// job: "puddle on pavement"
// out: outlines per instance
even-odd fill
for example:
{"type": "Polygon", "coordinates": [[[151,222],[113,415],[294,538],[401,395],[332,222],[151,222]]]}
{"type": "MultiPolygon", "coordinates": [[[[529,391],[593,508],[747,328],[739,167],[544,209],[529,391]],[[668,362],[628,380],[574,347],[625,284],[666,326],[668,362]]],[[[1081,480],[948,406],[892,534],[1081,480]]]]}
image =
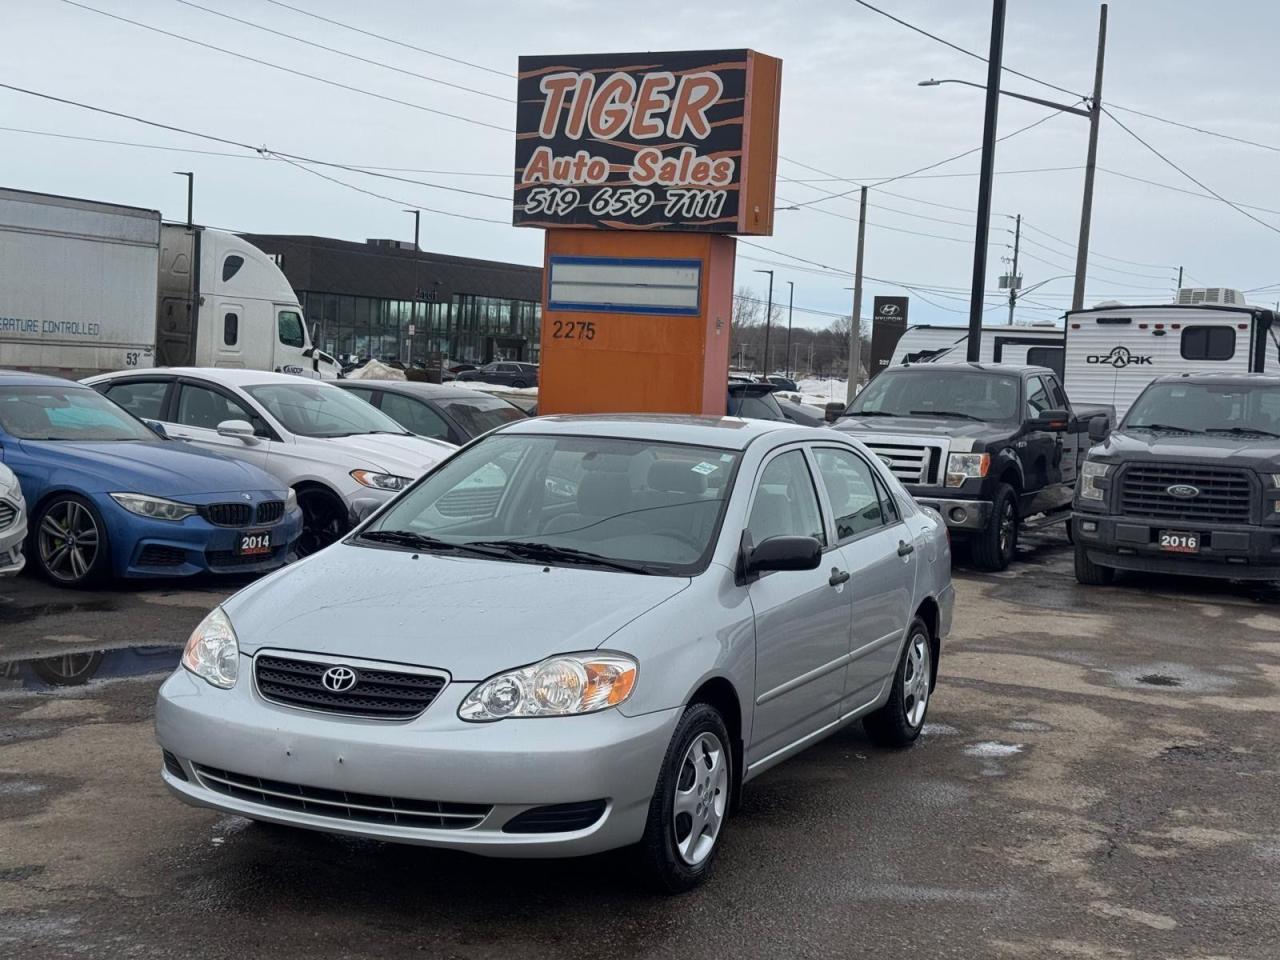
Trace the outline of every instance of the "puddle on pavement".
{"type": "Polygon", "coordinates": [[[1011,730],[1021,732],[1050,732],[1054,729],[1048,724],[1040,721],[1020,719],[1016,719],[1009,722],[1008,727],[1011,730]]]}
{"type": "Polygon", "coordinates": [[[987,759],[994,758],[1004,758],[1021,753],[1024,748],[1022,744],[1009,744],[991,741],[972,744],[963,750],[966,755],[987,759]]]}
{"type": "Polygon", "coordinates": [[[1239,681],[1234,677],[1198,669],[1184,664],[1166,662],[1141,664],[1121,670],[1109,671],[1116,682],[1121,687],[1154,691],[1161,689],[1175,689],[1188,692],[1213,694],[1226,692],[1237,685],[1239,681]]]}
{"type": "Polygon", "coordinates": [[[172,672],[177,667],[182,651],[182,646],[164,645],[140,645],[134,647],[66,653],[40,658],[0,661],[0,696],[56,691],[114,679],[156,677],[172,672]]]}
{"type": "Polygon", "coordinates": [[[1156,686],[1175,687],[1182,685],[1182,681],[1174,677],[1162,674],[1146,674],[1136,678],[1138,683],[1146,685],[1156,686]]]}
{"type": "Polygon", "coordinates": [[[117,610],[116,604],[110,600],[102,599],[73,602],[41,604],[26,606],[10,603],[0,604],[0,624],[12,624],[28,622],[41,617],[49,617],[77,613],[93,613],[117,610]]]}

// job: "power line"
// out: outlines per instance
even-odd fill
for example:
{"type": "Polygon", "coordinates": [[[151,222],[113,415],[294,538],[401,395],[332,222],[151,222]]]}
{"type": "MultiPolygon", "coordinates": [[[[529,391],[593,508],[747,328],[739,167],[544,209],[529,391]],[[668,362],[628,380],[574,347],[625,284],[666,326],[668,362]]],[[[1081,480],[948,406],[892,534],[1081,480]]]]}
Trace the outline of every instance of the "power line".
{"type": "Polygon", "coordinates": [[[506,78],[515,78],[515,74],[427,49],[395,38],[373,32],[344,22],[329,18],[279,0],[265,0],[265,2],[338,27],[430,56],[506,78]]]}
{"type": "MultiPolygon", "coordinates": [[[[988,62],[987,58],[923,29],[863,0],[852,0],[852,1],[913,31],[927,37],[956,51],[984,63],[988,62]]],[[[1006,66],[1001,66],[1003,71],[1046,87],[1076,97],[1085,98],[1073,91],[1006,66]]]]}
{"type": "MultiPolygon", "coordinates": [[[[1150,185],[1189,196],[1212,200],[1219,199],[1210,193],[1203,193],[1126,173],[1124,173],[1099,166],[1095,169],[1113,176],[1150,185]]],[[[1280,210],[1234,201],[1235,206],[1267,213],[1280,215],[1280,210]]]]}
{"type": "MultiPolygon", "coordinates": [[[[1107,283],[1117,286],[1148,290],[1168,290],[1168,285],[1161,287],[1155,287],[1148,285],[1141,285],[1108,277],[1104,277],[1107,283]]],[[[1050,260],[1036,254],[1023,250],[1022,255],[1041,263],[1058,269],[1073,270],[1073,266],[1050,260]]],[[[1060,256],[1066,256],[1039,244],[1035,244],[1051,253],[1060,256]]],[[[1022,243],[1035,243],[1024,237],[1022,243]]]]}
{"type": "MultiPolygon", "coordinates": [[[[1095,263],[1090,259],[1086,259],[1087,264],[1097,270],[1115,273],[1127,276],[1132,276],[1152,280],[1159,280],[1163,281],[1172,279],[1172,277],[1155,275],[1121,269],[1095,263]]],[[[1057,256],[1074,256],[1074,250],[1065,255],[1061,251],[1028,237],[1023,237],[1022,242],[1046,251],[1057,256]]],[[[1175,268],[1167,267],[1166,269],[1172,270],[1175,268]]]]}
{"type": "Polygon", "coordinates": [[[66,4],[161,35],[296,76],[302,77],[334,87],[435,115],[510,134],[513,129],[375,92],[288,67],[202,41],[80,3],[76,0],[60,0],[66,4]]]}
{"type": "Polygon", "coordinates": [[[204,6],[191,0],[173,0],[178,3],[245,26],[294,41],[298,43],[392,71],[404,75],[485,97],[509,103],[516,103],[515,99],[466,86],[406,69],[313,41],[220,11],[204,6]]]}
{"type": "Polygon", "coordinates": [[[1198,126],[1170,119],[1132,108],[1110,103],[1111,108],[1140,116],[1176,127],[1192,131],[1197,133],[1263,149],[1274,152],[1280,152],[1280,146],[1268,144],[1219,132],[1198,126]]]}
{"type": "MultiPolygon", "coordinates": [[[[1090,249],[1089,256],[1112,260],[1130,265],[1163,269],[1171,269],[1170,265],[1139,262],[1104,254],[1090,249]]],[[[1068,247],[1074,255],[1076,245],[1029,223],[1024,216],[1022,223],[1023,227],[1050,238],[1068,247]]]]}
{"type": "Polygon", "coordinates": [[[1107,108],[1103,107],[1103,112],[1122,129],[1165,163],[1172,168],[1220,201],[1249,219],[1280,235],[1280,228],[1255,216],[1240,206],[1222,196],[1179,166],[1132,130],[1110,112],[1107,108]]]}

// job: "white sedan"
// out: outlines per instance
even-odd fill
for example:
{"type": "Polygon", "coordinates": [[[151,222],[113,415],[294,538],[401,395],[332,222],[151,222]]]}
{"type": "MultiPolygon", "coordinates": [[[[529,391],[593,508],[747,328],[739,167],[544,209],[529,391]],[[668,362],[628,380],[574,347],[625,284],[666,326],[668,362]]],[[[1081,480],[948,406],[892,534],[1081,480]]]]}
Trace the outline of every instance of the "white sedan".
{"type": "Polygon", "coordinates": [[[457,449],[451,444],[414,436],[377,409],[330,384],[289,375],[241,369],[176,367],[98,375],[83,381],[140,419],[162,425],[163,434],[260,466],[296,490],[305,526],[296,550],[301,555],[312,553],[339,538],[356,522],[457,449]]]}
{"type": "Polygon", "coordinates": [[[0,576],[9,576],[19,573],[24,567],[23,543],[27,533],[27,527],[24,497],[16,477],[8,467],[0,462],[0,576]]]}

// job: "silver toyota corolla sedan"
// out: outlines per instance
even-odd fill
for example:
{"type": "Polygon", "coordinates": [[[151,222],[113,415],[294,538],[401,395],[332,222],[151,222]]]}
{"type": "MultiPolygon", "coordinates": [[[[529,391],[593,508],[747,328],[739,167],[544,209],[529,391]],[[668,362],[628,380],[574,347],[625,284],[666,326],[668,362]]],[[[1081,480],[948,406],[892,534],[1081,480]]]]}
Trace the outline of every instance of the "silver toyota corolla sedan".
{"type": "Polygon", "coordinates": [[[743,783],[858,718],[877,742],[906,747],[922,730],[953,603],[948,538],[939,516],[917,506],[884,466],[856,440],[826,430],[742,419],[596,416],[516,421],[465,447],[330,548],[253,584],[210,613],[189,639],[180,668],[160,690],[156,721],[167,786],[190,802],[264,821],[497,856],[564,856],[635,845],[636,857],[661,888],[677,892],[704,879],[743,783]]]}

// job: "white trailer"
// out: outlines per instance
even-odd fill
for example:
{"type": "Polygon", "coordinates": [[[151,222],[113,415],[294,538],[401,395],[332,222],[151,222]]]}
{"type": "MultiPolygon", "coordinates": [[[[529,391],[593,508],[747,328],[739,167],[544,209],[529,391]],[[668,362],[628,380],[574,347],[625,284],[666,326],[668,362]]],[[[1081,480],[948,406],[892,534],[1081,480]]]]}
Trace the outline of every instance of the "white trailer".
{"type": "Polygon", "coordinates": [[[1067,312],[1064,387],[1074,403],[1115,405],[1118,420],[1123,417],[1138,395],[1157,376],[1180,373],[1257,372],[1280,367],[1280,335],[1274,311],[1246,304],[1243,294],[1232,289],[1180,290],[1178,303],[1162,305],[1128,305],[1108,302],[1089,309],[1067,312]]]}
{"type": "Polygon", "coordinates": [[[162,223],[157,211],[0,188],[0,367],[33,370],[77,378],[128,368],[159,366],[213,366],[271,370],[330,378],[338,376],[337,362],[314,348],[295,293],[273,259],[234,233],[201,227],[162,223]]]}
{"type": "MultiPolygon", "coordinates": [[[[991,325],[982,327],[981,362],[1044,366],[1054,370],[1061,376],[1063,371],[1063,329],[1054,325],[1039,324],[1031,326],[991,325]]],[[[921,324],[908,327],[898,342],[890,361],[890,366],[912,363],[941,361],[948,362],[963,361],[966,357],[968,332],[966,327],[921,324]]]]}

